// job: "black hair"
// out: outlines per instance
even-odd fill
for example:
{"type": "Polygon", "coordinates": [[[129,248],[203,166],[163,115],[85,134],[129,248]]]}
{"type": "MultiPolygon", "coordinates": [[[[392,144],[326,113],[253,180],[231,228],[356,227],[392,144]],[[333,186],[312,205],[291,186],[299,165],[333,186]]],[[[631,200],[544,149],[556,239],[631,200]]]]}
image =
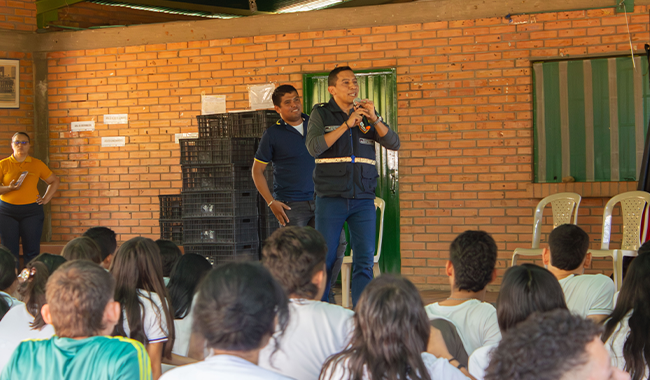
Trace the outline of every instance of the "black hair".
{"type": "Polygon", "coordinates": [[[274,105],[280,107],[281,105],[281,101],[283,96],[294,92],[298,93],[298,92],[294,86],[285,84],[286,85],[281,85],[277,87],[274,91],[272,95],[272,101],[274,105]]]}
{"type": "Polygon", "coordinates": [[[342,66],[334,69],[329,73],[328,78],[328,86],[336,86],[336,85],[338,78],[338,74],[341,72],[346,71],[350,71],[354,73],[353,69],[351,67],[347,66],[342,66]]]}
{"type": "Polygon", "coordinates": [[[473,292],[477,292],[483,290],[492,279],[497,259],[497,247],[493,238],[487,232],[481,231],[469,230],[462,233],[454,239],[450,246],[450,260],[454,268],[455,286],[460,290],[467,290],[473,292]]]}
{"type": "MultiPolygon", "coordinates": [[[[0,291],[8,290],[17,280],[16,269],[16,261],[14,255],[6,248],[0,245],[0,291]]],[[[2,296],[0,296],[0,321],[10,309],[9,301],[2,296]]]]}
{"type": "Polygon", "coordinates": [[[582,369],[590,359],[585,347],[600,335],[601,328],[591,321],[578,316],[574,316],[567,310],[557,309],[552,311],[543,313],[535,313],[523,322],[512,328],[505,334],[497,348],[492,351],[490,362],[484,377],[485,380],[554,380],[575,377],[564,377],[582,369]]]}
{"type": "Polygon", "coordinates": [[[12,142],[16,136],[21,135],[25,136],[28,140],[29,143],[31,143],[31,140],[29,136],[26,132],[16,132],[12,137],[12,142]]]}
{"type": "Polygon", "coordinates": [[[548,241],[550,251],[551,265],[559,269],[571,271],[576,269],[583,263],[589,248],[589,236],[585,231],[576,225],[570,224],[565,224],[557,227],[550,233],[548,241]]]}
{"type": "Polygon", "coordinates": [[[193,329],[205,338],[207,347],[222,350],[246,352],[260,348],[265,337],[271,336],[277,330],[281,336],[288,323],[288,300],[283,290],[267,269],[256,263],[242,262],[244,263],[228,263],[220,266],[208,273],[200,286],[194,311],[193,329]],[[276,330],[276,318],[278,326],[276,330]]]}
{"type": "Polygon", "coordinates": [[[181,251],[176,244],[168,240],[161,239],[154,241],[159,248],[162,262],[163,277],[169,277],[171,273],[173,266],[182,255],[181,251]]]}
{"type": "Polygon", "coordinates": [[[87,230],[83,235],[88,237],[94,240],[100,248],[101,252],[101,257],[102,261],[115,252],[117,245],[116,235],[114,231],[110,228],[104,227],[98,226],[100,227],[92,227],[87,230]]]}
{"type": "Polygon", "coordinates": [[[650,326],[648,322],[650,318],[650,272],[650,242],[646,242],[640,248],[637,256],[631,263],[622,284],[616,305],[605,324],[602,340],[606,342],[613,334],[619,325],[631,311],[632,313],[627,322],[630,332],[625,339],[623,347],[623,356],[625,360],[625,369],[631,376],[631,380],[639,380],[644,378],[650,358],[650,326]]]}
{"type": "Polygon", "coordinates": [[[47,269],[48,269],[49,273],[52,273],[67,261],[63,256],[47,253],[42,253],[33,259],[36,261],[39,261],[46,265],[47,269]]]}
{"type": "Polygon", "coordinates": [[[534,312],[544,312],[559,309],[567,309],[564,293],[559,283],[553,274],[546,269],[533,264],[523,264],[518,266],[511,267],[506,270],[502,282],[497,301],[497,319],[502,334],[526,319],[534,312]]]}
{"type": "Polygon", "coordinates": [[[187,253],[181,256],[172,269],[169,282],[167,286],[170,296],[173,310],[175,311],[175,319],[181,319],[187,316],[190,310],[194,294],[197,287],[207,272],[212,269],[210,262],[204,257],[197,254],[187,253]]]}

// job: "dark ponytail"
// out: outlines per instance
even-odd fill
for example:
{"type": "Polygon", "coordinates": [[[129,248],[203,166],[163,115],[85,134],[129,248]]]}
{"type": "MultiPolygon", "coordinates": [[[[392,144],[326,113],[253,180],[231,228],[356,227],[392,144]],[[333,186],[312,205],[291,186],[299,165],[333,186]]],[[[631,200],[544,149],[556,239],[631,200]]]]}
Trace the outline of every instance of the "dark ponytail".
{"type": "Polygon", "coordinates": [[[48,270],[43,262],[33,261],[28,264],[19,277],[19,281],[20,285],[18,291],[28,311],[34,318],[33,322],[30,325],[32,329],[39,330],[46,325],[41,315],[41,308],[46,302],[46,298],[45,294],[47,281],[50,275],[48,270]]]}

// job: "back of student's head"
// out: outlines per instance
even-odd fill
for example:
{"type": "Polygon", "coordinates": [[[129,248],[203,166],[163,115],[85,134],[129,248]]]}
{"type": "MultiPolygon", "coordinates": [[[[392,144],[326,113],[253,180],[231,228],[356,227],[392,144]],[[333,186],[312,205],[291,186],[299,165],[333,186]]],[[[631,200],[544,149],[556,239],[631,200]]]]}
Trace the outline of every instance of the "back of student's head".
{"type": "MultiPolygon", "coordinates": [[[[17,282],[16,267],[16,261],[14,255],[9,250],[2,246],[0,246],[0,291],[6,292],[17,282]]],[[[11,307],[5,297],[0,296],[0,321],[11,307]]]]}
{"type": "Polygon", "coordinates": [[[169,277],[171,273],[173,267],[176,262],[182,255],[181,251],[176,244],[171,241],[167,240],[160,239],[155,241],[160,251],[162,265],[163,277],[169,277]]]}
{"type": "Polygon", "coordinates": [[[418,290],[408,279],[390,274],[383,274],[370,282],[361,294],[353,317],[355,326],[348,348],[328,360],[323,367],[322,375],[339,365],[347,366],[351,374],[350,378],[396,379],[429,380],[429,375],[420,355],[426,350],[430,334],[430,325],[418,290]]]}
{"type": "Polygon", "coordinates": [[[28,263],[19,276],[19,285],[18,292],[21,299],[25,304],[28,311],[34,318],[33,322],[29,325],[34,329],[41,329],[45,324],[42,318],[41,311],[42,306],[46,303],[45,290],[46,292],[46,284],[50,274],[46,266],[41,262],[33,260],[28,263]]]}
{"type": "Polygon", "coordinates": [[[589,248],[589,237],[587,233],[578,226],[571,224],[565,224],[557,227],[549,234],[549,246],[552,266],[564,270],[575,270],[582,264],[589,248]]]}
{"type": "Polygon", "coordinates": [[[559,309],[567,309],[564,293],[559,283],[553,274],[546,269],[533,264],[524,264],[506,269],[497,300],[497,317],[500,329],[503,333],[523,321],[534,312],[544,312],[559,309]]]}
{"type": "Polygon", "coordinates": [[[67,243],[60,254],[68,261],[75,260],[87,260],[99,264],[102,262],[101,255],[101,250],[94,240],[88,237],[82,236],[83,237],[76,238],[67,243]]]}
{"type": "Polygon", "coordinates": [[[85,260],[74,260],[63,265],[51,275],[47,283],[46,294],[46,300],[50,310],[53,326],[57,335],[70,338],[94,336],[99,334],[106,328],[103,324],[103,317],[106,306],[113,298],[115,281],[107,271],[95,263],[85,260]]]}
{"type": "Polygon", "coordinates": [[[280,283],[288,295],[295,295],[305,298],[312,299],[318,296],[319,286],[311,282],[313,277],[318,271],[324,271],[327,251],[326,243],[321,233],[310,227],[285,227],[277,230],[267,239],[263,248],[263,264],[280,283]]]}
{"type": "Polygon", "coordinates": [[[101,260],[103,261],[109,256],[114,253],[117,247],[116,234],[112,229],[105,227],[91,227],[82,235],[90,238],[94,240],[100,248],[101,252],[101,260]]]}
{"type": "Polygon", "coordinates": [[[460,290],[465,290],[477,292],[485,288],[488,283],[491,282],[497,259],[497,247],[495,241],[487,232],[481,231],[468,230],[462,233],[454,239],[450,246],[450,260],[454,268],[455,286],[460,290]]]}
{"type": "Polygon", "coordinates": [[[179,258],[171,272],[169,283],[167,287],[169,292],[173,309],[175,313],[175,319],[181,319],[187,316],[191,308],[192,300],[198,285],[204,277],[206,273],[212,269],[210,262],[204,257],[200,255],[191,253],[186,253],[179,258]]]}
{"type": "Polygon", "coordinates": [[[41,253],[33,260],[39,261],[45,264],[51,274],[63,264],[67,261],[63,256],[47,253],[41,253]]]}
{"type": "Polygon", "coordinates": [[[589,320],[573,315],[567,310],[558,309],[544,313],[535,313],[523,322],[512,328],[504,335],[498,347],[492,351],[490,363],[486,371],[485,380],[540,380],[577,379],[581,378],[580,373],[589,360],[587,345],[600,335],[601,328],[589,320]]]}
{"type": "Polygon", "coordinates": [[[288,320],[288,300],[282,288],[265,268],[255,263],[227,263],[209,272],[201,283],[194,311],[193,329],[205,337],[207,347],[221,350],[236,351],[250,351],[260,348],[265,339],[274,333],[277,319],[280,331],[284,331],[288,320]]]}

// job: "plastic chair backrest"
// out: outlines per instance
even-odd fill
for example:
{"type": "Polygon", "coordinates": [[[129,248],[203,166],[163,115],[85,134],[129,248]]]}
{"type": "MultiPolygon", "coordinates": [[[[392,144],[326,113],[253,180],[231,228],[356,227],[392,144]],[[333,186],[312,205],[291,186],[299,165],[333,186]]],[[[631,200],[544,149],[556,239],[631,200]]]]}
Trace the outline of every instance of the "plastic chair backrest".
{"type": "Polygon", "coordinates": [[[623,220],[623,238],[621,245],[621,250],[638,250],[641,244],[641,236],[645,236],[648,228],[648,213],[645,213],[645,221],[643,231],[641,231],[642,219],[644,215],[644,209],[650,202],[650,193],[642,191],[630,191],[615,196],[608,201],[605,207],[603,215],[602,235],[601,250],[609,250],[611,234],[613,208],[617,203],[621,202],[621,212],[623,220]]]}
{"type": "Polygon", "coordinates": [[[544,198],[539,202],[535,210],[533,230],[532,249],[538,249],[540,244],[541,227],[544,209],[548,203],[551,203],[553,215],[553,228],[563,224],[567,224],[571,223],[571,216],[574,215],[572,224],[577,224],[578,210],[581,201],[581,197],[578,193],[565,192],[551,195],[544,198]]]}
{"type": "Polygon", "coordinates": [[[377,250],[374,258],[374,262],[377,263],[379,260],[381,253],[382,244],[383,240],[384,216],[385,212],[385,201],[382,199],[377,197],[374,199],[375,209],[380,208],[380,218],[379,235],[377,245],[377,250]]]}

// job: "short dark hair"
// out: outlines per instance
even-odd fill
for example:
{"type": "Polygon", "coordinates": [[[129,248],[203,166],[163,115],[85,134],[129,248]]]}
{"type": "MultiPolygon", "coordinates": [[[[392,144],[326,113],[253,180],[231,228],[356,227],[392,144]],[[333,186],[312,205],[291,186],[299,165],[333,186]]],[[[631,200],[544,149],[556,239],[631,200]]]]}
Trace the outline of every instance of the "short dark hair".
{"type": "Polygon", "coordinates": [[[536,313],[504,334],[500,343],[496,349],[492,351],[491,360],[485,374],[484,380],[551,380],[562,379],[564,375],[580,369],[590,360],[586,351],[586,346],[600,335],[602,329],[591,321],[571,314],[568,310],[557,309],[546,313],[536,313]]]}
{"type": "Polygon", "coordinates": [[[260,348],[264,337],[273,334],[276,329],[276,316],[281,336],[288,322],[288,300],[283,290],[267,269],[257,263],[228,263],[218,267],[208,273],[200,286],[194,311],[193,329],[205,337],[207,347],[232,351],[249,351],[260,348]]]}
{"type": "Polygon", "coordinates": [[[52,273],[68,260],[62,256],[48,253],[42,253],[32,260],[39,261],[45,264],[49,272],[52,273]]]}
{"type": "Polygon", "coordinates": [[[495,241],[487,232],[474,230],[469,230],[462,233],[454,239],[450,246],[450,260],[454,268],[455,286],[460,290],[465,290],[476,292],[484,289],[491,280],[495,268],[497,257],[497,247],[495,241]]]}
{"type": "Polygon", "coordinates": [[[566,270],[576,270],[583,262],[589,248],[589,236],[583,229],[576,225],[570,224],[565,224],[557,227],[549,234],[549,244],[551,260],[551,265],[559,269],[566,270]]]}
{"type": "Polygon", "coordinates": [[[32,143],[31,142],[30,136],[25,132],[20,131],[22,132],[16,132],[12,137],[12,142],[16,136],[21,135],[25,136],[28,140],[28,142],[32,143]]]}
{"type": "Polygon", "coordinates": [[[46,288],[46,299],[51,311],[52,323],[58,336],[70,338],[79,337],[94,336],[102,332],[105,327],[103,323],[103,316],[106,306],[113,298],[115,286],[115,281],[110,273],[95,263],[84,260],[75,260],[64,264],[49,277],[46,288]]]}
{"type": "Polygon", "coordinates": [[[159,248],[161,257],[163,274],[164,277],[169,277],[174,265],[182,255],[181,251],[175,243],[168,240],[161,239],[154,241],[159,248]]]}
{"type": "Polygon", "coordinates": [[[98,264],[102,263],[101,256],[101,250],[94,240],[83,235],[82,237],[76,238],[66,244],[60,254],[68,261],[75,260],[88,260],[98,264]]]}
{"type": "Polygon", "coordinates": [[[279,107],[281,104],[282,97],[287,94],[294,92],[298,93],[298,92],[295,87],[291,85],[285,84],[286,85],[281,85],[276,88],[272,94],[272,101],[274,105],[279,107]]]}
{"type": "Polygon", "coordinates": [[[117,247],[116,235],[114,231],[110,228],[104,227],[98,226],[100,227],[92,227],[87,230],[83,235],[89,237],[95,241],[101,250],[101,257],[102,261],[115,252],[117,247]]]}
{"type": "Polygon", "coordinates": [[[314,298],[319,291],[318,286],[312,283],[313,276],[319,271],[324,270],[327,252],[326,243],[321,233],[310,227],[285,227],[277,230],[266,240],[262,252],[263,256],[262,263],[282,286],[288,296],[292,294],[308,298],[314,298]]]}
{"type": "Polygon", "coordinates": [[[567,309],[564,293],[559,283],[553,274],[546,269],[533,264],[524,264],[506,269],[497,300],[497,319],[502,334],[526,319],[535,312],[544,312],[559,309],[567,309]]]}
{"type": "Polygon", "coordinates": [[[338,78],[338,74],[343,71],[350,71],[354,73],[353,69],[351,67],[347,66],[340,66],[342,67],[337,67],[330,72],[328,76],[328,86],[336,86],[336,85],[338,78]]]}

